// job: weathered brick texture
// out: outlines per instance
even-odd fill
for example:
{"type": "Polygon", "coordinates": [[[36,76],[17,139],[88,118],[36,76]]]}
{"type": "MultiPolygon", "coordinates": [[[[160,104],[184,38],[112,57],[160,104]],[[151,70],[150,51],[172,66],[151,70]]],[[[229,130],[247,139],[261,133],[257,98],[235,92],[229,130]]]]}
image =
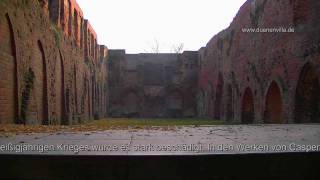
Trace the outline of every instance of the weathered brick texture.
{"type": "Polygon", "coordinates": [[[320,122],[320,95],[319,91],[320,49],[320,26],[319,22],[320,12],[320,3],[316,0],[285,0],[281,1],[265,0],[248,0],[241,8],[229,27],[212,38],[205,47],[200,49],[199,54],[200,67],[199,72],[198,115],[205,117],[213,117],[234,122],[251,123],[279,123],[320,122]],[[259,28],[276,28],[280,27],[289,28],[296,28],[294,33],[243,33],[242,28],[259,28]],[[221,76],[223,81],[219,80],[221,76]]]}
{"type": "Polygon", "coordinates": [[[189,51],[178,54],[126,54],[124,50],[109,50],[105,46],[97,44],[97,36],[89,21],[84,19],[82,11],[75,0],[0,0],[0,123],[53,124],[74,124],[93,119],[99,119],[107,116],[118,117],[207,117],[239,123],[299,123],[320,122],[320,26],[319,22],[320,12],[320,0],[248,0],[240,9],[230,26],[212,38],[205,46],[194,52],[189,51]],[[294,28],[295,33],[245,33],[242,28],[280,28],[294,28]]]}
{"type": "Polygon", "coordinates": [[[110,50],[109,69],[110,69],[109,90],[110,102],[108,111],[111,117],[140,117],[144,118],[185,117],[196,117],[196,98],[197,84],[198,52],[184,52],[181,54],[125,54],[125,50],[110,50]]]}
{"type": "Polygon", "coordinates": [[[104,45],[100,50],[104,52],[99,53],[100,47],[97,43],[97,36],[87,20],[83,19],[83,13],[75,0],[30,0],[26,1],[16,0],[2,0],[0,4],[0,74],[0,123],[9,123],[46,124],[75,124],[92,119],[96,116],[102,118],[106,116],[107,96],[106,86],[108,70],[106,65],[108,56],[108,50],[104,45]],[[90,34],[90,44],[84,44],[85,34],[90,34]],[[90,46],[90,57],[84,53],[89,46],[90,46]],[[85,21],[88,26],[85,27],[85,21]]]}

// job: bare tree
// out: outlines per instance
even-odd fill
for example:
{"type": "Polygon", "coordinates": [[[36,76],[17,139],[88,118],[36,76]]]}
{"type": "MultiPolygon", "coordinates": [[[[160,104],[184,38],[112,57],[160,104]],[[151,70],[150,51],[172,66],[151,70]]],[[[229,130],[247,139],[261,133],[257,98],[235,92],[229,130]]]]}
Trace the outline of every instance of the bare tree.
{"type": "MultiPolygon", "coordinates": [[[[159,54],[161,50],[160,49],[160,43],[155,37],[153,41],[153,42],[149,44],[148,42],[148,47],[149,47],[148,49],[144,49],[144,52],[147,53],[154,53],[159,54]]],[[[173,45],[171,47],[171,52],[178,54],[183,52],[184,48],[184,44],[183,43],[179,43],[181,44],[173,45]]]]}
{"type": "Polygon", "coordinates": [[[172,48],[172,50],[173,52],[178,54],[183,52],[184,45],[185,44],[181,43],[177,45],[173,45],[172,48]]]}
{"type": "Polygon", "coordinates": [[[150,50],[144,49],[144,52],[149,53],[154,53],[159,54],[160,52],[160,43],[159,42],[155,37],[153,43],[149,45],[150,50]]]}
{"type": "Polygon", "coordinates": [[[152,47],[151,48],[153,53],[160,53],[160,45],[158,40],[156,39],[154,39],[154,43],[152,47]]]}

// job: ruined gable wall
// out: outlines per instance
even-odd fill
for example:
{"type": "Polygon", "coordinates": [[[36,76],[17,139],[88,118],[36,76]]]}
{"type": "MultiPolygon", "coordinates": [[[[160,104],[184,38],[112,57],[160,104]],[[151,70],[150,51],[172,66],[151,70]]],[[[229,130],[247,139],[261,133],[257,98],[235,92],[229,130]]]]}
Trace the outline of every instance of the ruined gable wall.
{"type": "Polygon", "coordinates": [[[125,51],[111,50],[110,53],[110,60],[111,64],[110,68],[114,72],[111,72],[110,93],[111,99],[113,100],[110,104],[110,115],[116,117],[192,117],[196,115],[195,106],[195,95],[197,83],[196,84],[197,78],[190,78],[190,76],[197,76],[197,52],[186,52],[182,54],[153,54],[149,53],[139,54],[125,54],[125,51]]]}

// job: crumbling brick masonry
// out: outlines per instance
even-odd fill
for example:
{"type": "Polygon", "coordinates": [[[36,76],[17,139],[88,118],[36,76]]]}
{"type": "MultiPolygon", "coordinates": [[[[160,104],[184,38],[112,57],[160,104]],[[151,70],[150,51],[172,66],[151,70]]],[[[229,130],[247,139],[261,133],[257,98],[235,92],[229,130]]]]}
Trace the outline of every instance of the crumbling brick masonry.
{"type": "Polygon", "coordinates": [[[212,38],[205,47],[200,48],[199,51],[187,51],[180,54],[126,54],[124,50],[109,50],[103,45],[97,45],[97,35],[88,20],[84,19],[82,11],[75,0],[0,0],[0,123],[53,124],[75,124],[94,119],[100,119],[106,117],[138,117],[143,118],[180,117],[199,117],[219,119],[234,123],[309,123],[320,122],[320,20],[320,0],[248,0],[240,9],[230,26],[212,38]],[[276,32],[293,28],[294,32],[276,32]]]}
{"type": "Polygon", "coordinates": [[[228,121],[242,123],[301,123],[320,122],[320,88],[319,84],[320,70],[320,0],[283,0],[279,1],[269,0],[248,0],[241,8],[229,27],[212,38],[206,47],[199,49],[199,72],[198,115],[204,117],[211,117],[228,121]],[[268,33],[253,33],[244,32],[242,28],[294,28],[294,33],[282,33],[278,32],[268,33]]]}
{"type": "Polygon", "coordinates": [[[0,107],[0,123],[53,124],[74,124],[89,120],[95,117],[101,118],[106,117],[107,107],[107,91],[105,91],[107,84],[107,67],[108,49],[104,46],[97,45],[97,37],[88,20],[84,20],[82,12],[75,0],[0,0],[0,107]]]}

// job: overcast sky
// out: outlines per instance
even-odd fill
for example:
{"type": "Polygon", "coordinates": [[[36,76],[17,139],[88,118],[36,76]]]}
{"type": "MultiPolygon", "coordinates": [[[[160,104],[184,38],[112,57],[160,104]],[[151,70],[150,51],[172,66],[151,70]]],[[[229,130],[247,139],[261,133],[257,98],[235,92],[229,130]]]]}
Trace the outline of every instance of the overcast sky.
{"type": "Polygon", "coordinates": [[[77,0],[84,13],[85,18],[88,19],[98,35],[98,42],[105,45],[110,49],[126,49],[126,53],[142,53],[146,51],[150,52],[151,48],[154,44],[155,39],[159,42],[160,52],[172,52],[172,46],[176,46],[182,43],[184,44],[184,50],[197,50],[206,44],[215,34],[228,27],[234,17],[241,6],[246,0],[77,0]]]}

